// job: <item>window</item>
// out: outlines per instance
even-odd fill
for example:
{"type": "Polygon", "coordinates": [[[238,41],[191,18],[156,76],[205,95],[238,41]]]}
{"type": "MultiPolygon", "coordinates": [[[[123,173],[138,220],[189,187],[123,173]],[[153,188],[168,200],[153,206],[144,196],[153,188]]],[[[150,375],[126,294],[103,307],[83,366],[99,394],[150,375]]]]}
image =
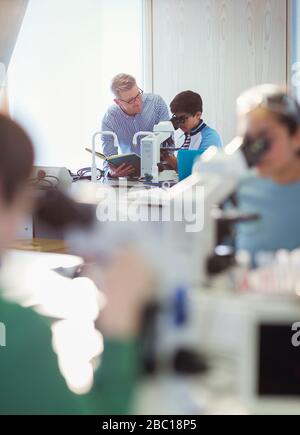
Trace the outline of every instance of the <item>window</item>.
{"type": "Polygon", "coordinates": [[[136,77],[140,86],[143,87],[142,34],[142,0],[30,0],[10,65],[8,73],[8,83],[10,107],[13,115],[30,131],[36,147],[36,165],[65,166],[73,170],[90,165],[90,155],[83,149],[91,144],[92,134],[101,127],[101,119],[107,108],[112,102],[112,96],[109,89],[111,78],[119,72],[128,72],[136,77]]]}

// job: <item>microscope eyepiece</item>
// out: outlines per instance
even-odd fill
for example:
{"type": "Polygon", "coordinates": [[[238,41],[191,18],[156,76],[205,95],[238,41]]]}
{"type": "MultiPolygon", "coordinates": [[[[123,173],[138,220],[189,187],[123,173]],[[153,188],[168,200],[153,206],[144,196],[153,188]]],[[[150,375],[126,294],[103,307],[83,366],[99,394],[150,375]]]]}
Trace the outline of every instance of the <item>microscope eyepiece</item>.
{"type": "Polygon", "coordinates": [[[263,136],[259,136],[255,138],[251,138],[250,136],[246,135],[243,143],[241,149],[243,153],[247,163],[250,168],[257,166],[260,162],[263,157],[270,148],[270,141],[263,136]]]}

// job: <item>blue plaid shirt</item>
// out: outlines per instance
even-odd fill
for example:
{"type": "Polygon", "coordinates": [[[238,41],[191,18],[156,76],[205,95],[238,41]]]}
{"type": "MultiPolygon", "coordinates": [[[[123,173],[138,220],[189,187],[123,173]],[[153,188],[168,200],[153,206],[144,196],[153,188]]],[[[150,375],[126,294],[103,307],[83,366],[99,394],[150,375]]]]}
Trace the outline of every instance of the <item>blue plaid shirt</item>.
{"type": "MultiPolygon", "coordinates": [[[[111,106],[106,113],[102,121],[102,131],[112,131],[117,135],[119,143],[120,151],[123,154],[130,153],[132,152],[140,155],[140,141],[142,137],[138,138],[138,147],[133,147],[132,144],[134,134],[140,131],[153,131],[153,126],[162,121],[166,121],[170,119],[169,111],[167,106],[163,99],[159,95],[149,94],[143,94],[143,109],[141,113],[134,116],[129,116],[117,105],[111,106]]],[[[118,150],[114,146],[114,142],[112,136],[104,136],[102,139],[103,153],[107,156],[118,154],[118,150]]],[[[103,168],[107,169],[107,165],[105,163],[103,168]]]]}

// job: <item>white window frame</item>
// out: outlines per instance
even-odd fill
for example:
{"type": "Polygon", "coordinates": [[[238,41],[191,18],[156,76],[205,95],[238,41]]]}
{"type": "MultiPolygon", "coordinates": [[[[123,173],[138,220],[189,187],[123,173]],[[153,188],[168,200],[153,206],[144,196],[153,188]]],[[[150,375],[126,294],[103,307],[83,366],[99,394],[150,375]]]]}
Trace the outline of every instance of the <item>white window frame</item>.
{"type": "Polygon", "coordinates": [[[145,91],[152,93],[153,91],[153,0],[142,0],[142,15],[143,13],[142,22],[143,31],[142,42],[143,68],[143,79],[145,91]]]}

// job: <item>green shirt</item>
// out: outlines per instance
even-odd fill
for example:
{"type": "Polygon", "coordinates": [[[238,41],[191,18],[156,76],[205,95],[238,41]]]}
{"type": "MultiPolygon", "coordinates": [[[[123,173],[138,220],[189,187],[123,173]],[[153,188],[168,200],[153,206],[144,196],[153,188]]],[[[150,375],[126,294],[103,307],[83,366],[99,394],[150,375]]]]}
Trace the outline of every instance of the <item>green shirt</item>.
{"type": "Polygon", "coordinates": [[[0,322],[5,325],[6,333],[6,347],[0,347],[0,414],[124,414],[130,411],[130,404],[136,380],[138,376],[137,351],[137,345],[134,341],[130,342],[106,341],[100,367],[96,373],[93,389],[89,394],[81,396],[73,394],[68,388],[59,370],[56,356],[52,349],[50,328],[34,311],[0,300],[0,322]]]}

